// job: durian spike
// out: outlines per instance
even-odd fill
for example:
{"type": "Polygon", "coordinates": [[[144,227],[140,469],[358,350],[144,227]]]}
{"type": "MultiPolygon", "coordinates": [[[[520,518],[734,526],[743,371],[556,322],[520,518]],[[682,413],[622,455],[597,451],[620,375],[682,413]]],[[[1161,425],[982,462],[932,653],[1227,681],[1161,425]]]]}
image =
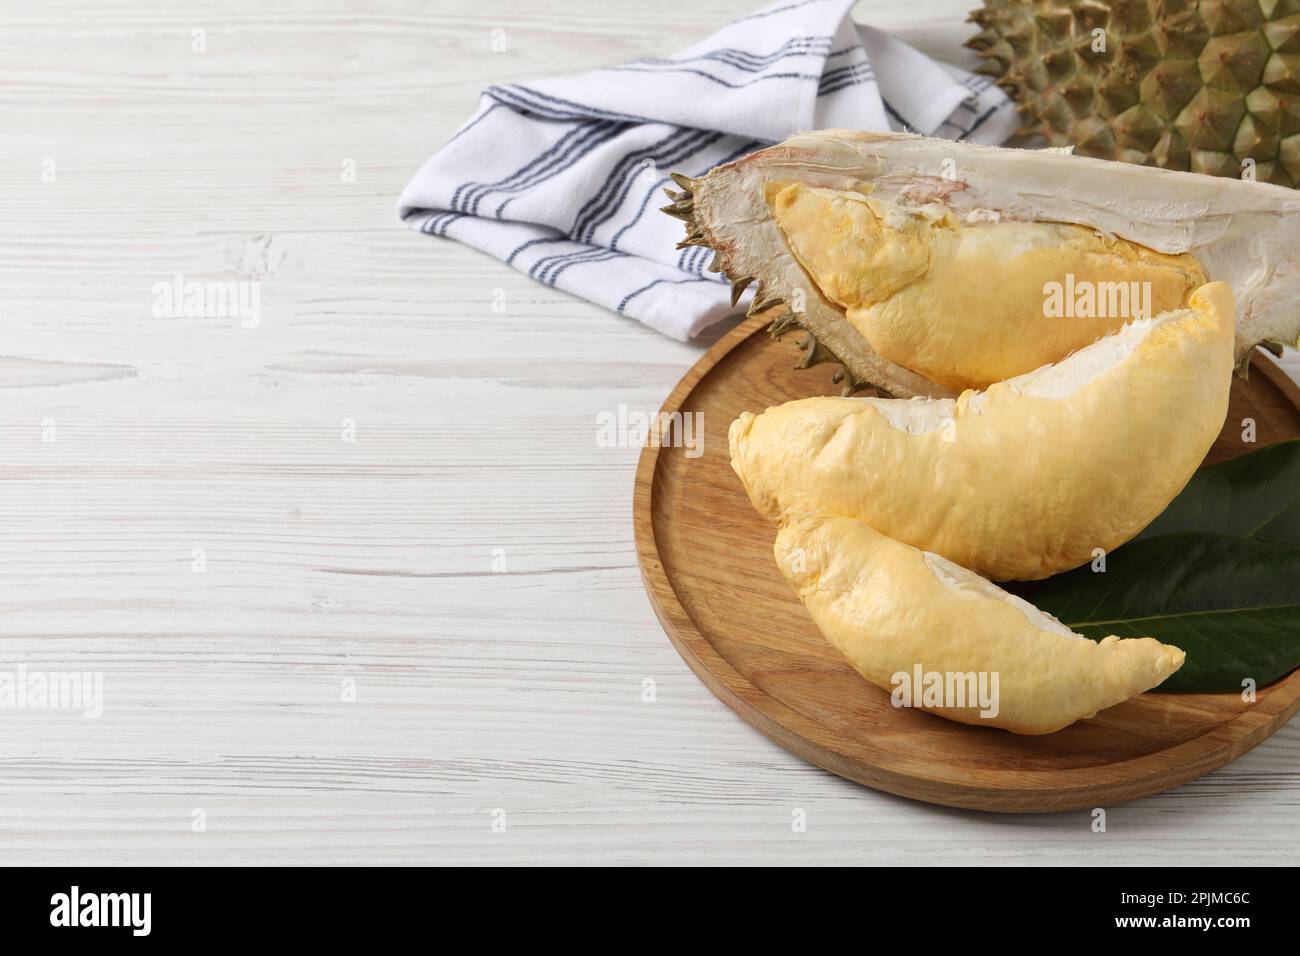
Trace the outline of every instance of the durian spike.
{"type": "Polygon", "coordinates": [[[832,383],[841,385],[841,395],[845,397],[850,396],[854,391],[864,388],[875,388],[869,384],[857,379],[846,366],[842,365],[832,376],[832,383]]]}
{"type": "Polygon", "coordinates": [[[733,280],[731,284],[731,304],[733,307],[737,305],[746,288],[753,280],[754,276],[743,276],[733,280]]]}
{"type": "Polygon", "coordinates": [[[760,288],[755,297],[749,309],[748,314],[753,315],[785,302],[784,298],[760,288]]]}
{"type": "Polygon", "coordinates": [[[778,338],[788,331],[792,328],[800,328],[797,318],[793,313],[788,312],[783,315],[772,322],[768,328],[768,332],[774,337],[778,338]]]}
{"type": "Polygon", "coordinates": [[[664,212],[670,216],[689,223],[693,221],[693,204],[688,200],[682,200],[667,206],[660,207],[660,211],[664,212]]]}
{"type": "Polygon", "coordinates": [[[796,367],[800,369],[806,369],[818,364],[829,361],[838,361],[833,352],[819,343],[811,332],[806,332],[797,344],[804,355],[796,367]]]}

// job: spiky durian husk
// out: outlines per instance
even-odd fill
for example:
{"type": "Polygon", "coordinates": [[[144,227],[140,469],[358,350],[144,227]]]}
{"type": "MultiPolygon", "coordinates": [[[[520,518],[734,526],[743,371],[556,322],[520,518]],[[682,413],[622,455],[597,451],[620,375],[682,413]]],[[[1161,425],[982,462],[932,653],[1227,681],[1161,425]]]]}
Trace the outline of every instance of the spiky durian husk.
{"type": "Polygon", "coordinates": [[[1191,254],[1202,266],[1207,279],[1227,282],[1237,301],[1236,360],[1243,373],[1257,344],[1276,352],[1300,340],[1300,193],[1275,186],[1109,162],[1051,151],[996,148],[902,134],[827,130],[796,135],[787,141],[723,165],[696,179],[677,175],[666,212],[686,222],[687,236],[681,246],[702,245],[715,251],[712,268],[730,277],[736,300],[752,282],[758,286],[750,314],[774,309],[773,332],[803,328],[804,365],[831,359],[844,365],[838,379],[850,390],[865,385],[895,397],[952,397],[952,390],[879,355],[840,310],[825,300],[790,250],[766,200],[765,187],[774,181],[845,190],[869,189],[876,197],[916,203],[940,202],[963,221],[1032,221],[1072,223],[1170,255],[1191,254]]]}
{"type": "MultiPolygon", "coordinates": [[[[948,389],[878,356],[854,328],[842,320],[842,316],[815,295],[809,296],[797,311],[789,300],[790,282],[763,249],[771,248],[760,242],[750,246],[722,235],[717,208],[711,217],[699,215],[697,189],[717,176],[746,168],[782,149],[777,146],[718,168],[695,180],[678,173],[670,174],[681,191],[664,190],[673,203],[660,210],[685,222],[687,236],[676,247],[705,246],[715,251],[708,270],[724,273],[731,283],[734,306],[752,283],[755,291],[747,313],[749,317],[764,313],[771,319],[768,331],[776,339],[795,329],[800,333],[795,341],[802,355],[795,367],[805,369],[827,362],[839,364],[831,379],[846,396],[860,390],[893,397],[944,397],[952,394],[948,389]]],[[[721,200],[761,200],[755,195],[722,188],[721,200]]],[[[801,280],[804,276],[782,243],[779,247],[801,280]]],[[[752,219],[775,231],[770,214],[752,219]]]]}
{"type": "MultiPolygon", "coordinates": [[[[762,279],[730,264],[731,256],[725,255],[723,249],[715,249],[715,254],[708,267],[708,271],[724,273],[731,283],[731,303],[735,307],[751,283],[759,282],[747,311],[748,318],[765,312],[772,318],[767,330],[776,339],[793,330],[802,331],[796,342],[802,356],[795,367],[803,369],[831,361],[840,366],[832,375],[832,383],[840,386],[843,395],[849,395],[859,390],[870,390],[882,395],[894,394],[892,388],[853,359],[861,352],[838,339],[854,333],[849,328],[823,328],[804,314],[795,314],[785,298],[773,291],[770,285],[762,279]],[[828,344],[818,339],[818,331],[834,343],[828,344]]],[[[687,237],[676,245],[678,249],[694,246],[712,247],[703,227],[695,218],[695,189],[698,181],[674,172],[671,177],[681,190],[664,189],[672,202],[660,210],[686,223],[687,237]]],[[[904,394],[917,394],[907,389],[897,389],[904,394]]]]}
{"type": "Polygon", "coordinates": [[[984,61],[979,71],[994,76],[1019,104],[1024,121],[1023,136],[1044,136],[1052,146],[1071,146],[1084,155],[1222,176],[1242,177],[1253,159],[1255,179],[1293,187],[1300,183],[1300,0],[983,0],[985,7],[970,16],[983,30],[967,43],[984,61]]]}

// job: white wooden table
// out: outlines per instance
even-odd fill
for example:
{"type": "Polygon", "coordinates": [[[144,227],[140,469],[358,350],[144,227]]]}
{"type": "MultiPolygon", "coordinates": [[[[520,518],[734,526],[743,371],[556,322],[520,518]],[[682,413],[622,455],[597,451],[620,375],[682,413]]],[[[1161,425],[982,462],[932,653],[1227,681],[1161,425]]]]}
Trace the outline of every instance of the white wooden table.
{"type": "MultiPolygon", "coordinates": [[[[51,709],[0,709],[0,861],[11,863],[847,862],[1276,862],[1296,859],[1300,825],[1300,723],[1227,768],[1173,792],[1110,811],[1108,833],[1092,833],[1089,814],[1004,818],[925,806],[860,788],[799,761],[753,731],[694,679],[658,627],[638,580],[629,515],[636,450],[597,447],[595,416],[620,405],[651,411],[700,352],[531,281],[470,249],[410,233],[394,217],[395,198],[411,173],[473,109],[482,86],[673,51],[753,6],[752,0],[530,3],[493,0],[86,2],[4,0],[0,44],[0,670],[103,672],[103,717],[51,709]],[[179,273],[190,279],[261,282],[261,323],[155,316],[153,287],[179,273]],[[791,832],[792,810],[806,811],[807,833],[791,832]],[[491,53],[493,30],[505,30],[506,52],[491,53]]],[[[964,0],[873,1],[857,14],[933,52],[955,54],[964,0]]]]}

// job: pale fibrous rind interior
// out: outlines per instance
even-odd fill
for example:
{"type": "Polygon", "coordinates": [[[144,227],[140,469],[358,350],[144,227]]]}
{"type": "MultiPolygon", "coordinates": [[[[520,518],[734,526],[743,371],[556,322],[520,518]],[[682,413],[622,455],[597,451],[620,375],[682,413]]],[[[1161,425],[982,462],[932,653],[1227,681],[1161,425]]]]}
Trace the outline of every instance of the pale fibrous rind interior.
{"type": "MultiPolygon", "coordinates": [[[[1085,229],[1093,244],[1147,255],[1153,264],[1166,256],[1186,286],[1203,279],[1227,282],[1237,299],[1236,364],[1243,370],[1256,344],[1278,351],[1300,337],[1300,195],[1276,186],[1090,159],[1056,151],[995,148],[901,134],[830,130],[804,134],[715,169],[701,178],[674,177],[679,187],[666,211],[687,221],[686,245],[706,245],[716,250],[713,267],[730,277],[736,296],[756,283],[751,313],[773,309],[775,333],[800,327],[806,363],[840,361],[845,389],[866,386],[892,396],[953,396],[980,377],[999,373],[999,368],[963,370],[960,343],[983,339],[960,331],[990,327],[997,314],[964,305],[982,298],[996,306],[999,276],[971,271],[962,290],[950,279],[919,290],[912,308],[896,310],[899,323],[855,324],[827,290],[855,286],[855,276],[837,273],[838,262],[810,276],[818,240],[810,238],[801,263],[774,212],[773,202],[794,184],[815,198],[856,193],[882,209],[974,231],[991,224],[1021,224],[1005,231],[1008,262],[1022,246],[1016,236],[1029,225],[1085,229]],[[868,334],[886,343],[887,357],[871,345],[868,334]],[[917,341],[932,354],[923,359],[917,341]],[[958,329],[955,339],[943,329],[958,329]]],[[[1069,351],[1091,332],[1072,329],[1064,336],[1049,324],[1073,321],[1047,317],[1040,311],[1019,321],[1043,318],[1044,339],[1058,338],[1069,351]]],[[[996,262],[997,233],[990,230],[986,251],[996,262]]],[[[861,281],[889,282],[888,269],[861,281]]],[[[886,266],[898,267],[897,257],[888,252],[886,266]]],[[[1017,329],[1006,340],[1025,339],[1017,329]]],[[[1125,266],[1112,278],[1124,281],[1125,266]]],[[[1047,355],[1059,346],[1048,341],[1047,355]]],[[[1066,260],[1055,271],[1069,271],[1066,260]]]]}

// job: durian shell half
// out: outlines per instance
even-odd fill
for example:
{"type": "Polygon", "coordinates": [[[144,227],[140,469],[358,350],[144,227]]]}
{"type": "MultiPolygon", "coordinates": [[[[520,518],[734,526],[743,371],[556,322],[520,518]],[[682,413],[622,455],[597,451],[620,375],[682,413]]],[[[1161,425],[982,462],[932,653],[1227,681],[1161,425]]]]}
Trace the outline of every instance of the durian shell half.
{"type": "Polygon", "coordinates": [[[739,291],[755,280],[759,288],[750,314],[784,303],[787,313],[772,324],[777,333],[797,325],[806,330],[804,364],[830,359],[843,363],[845,389],[868,385],[895,397],[950,397],[953,392],[877,354],[836,308],[822,298],[788,248],[768,206],[764,188],[771,182],[799,182],[832,189],[870,189],[872,196],[906,204],[942,200],[960,217],[1066,222],[1088,227],[1169,254],[1192,253],[1201,263],[1208,279],[1229,284],[1238,305],[1234,359],[1243,374],[1254,346],[1263,345],[1275,353],[1300,341],[1300,194],[1283,187],[1076,156],[1058,151],[988,147],[906,134],[827,130],[802,134],[719,167],[700,178],[673,177],[683,189],[666,210],[687,222],[687,245],[706,245],[715,250],[714,271],[724,271],[739,291]]]}

